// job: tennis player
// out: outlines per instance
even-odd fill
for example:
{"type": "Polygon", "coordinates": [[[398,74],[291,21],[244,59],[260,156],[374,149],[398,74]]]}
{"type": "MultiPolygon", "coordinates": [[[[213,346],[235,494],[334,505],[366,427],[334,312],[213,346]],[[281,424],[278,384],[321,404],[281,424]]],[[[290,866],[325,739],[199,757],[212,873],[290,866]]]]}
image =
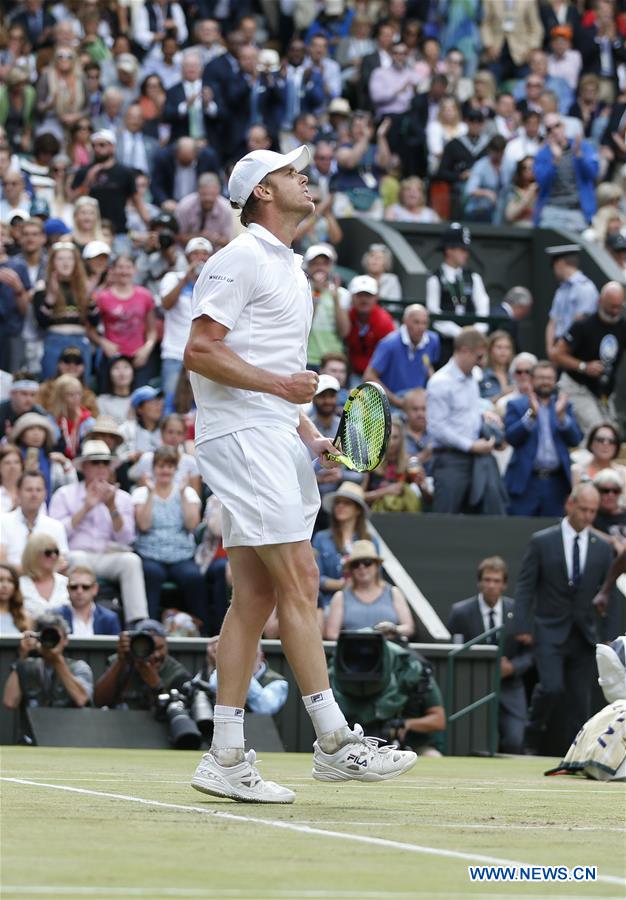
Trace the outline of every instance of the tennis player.
{"type": "Polygon", "coordinates": [[[203,756],[191,784],[204,793],[250,802],[291,803],[296,798],[291,789],[263,780],[256,767],[254,750],[245,752],[243,708],[263,627],[276,605],[282,643],[315,730],[313,778],[324,781],[379,781],[405,772],[416,762],[416,755],[365,738],[359,725],[351,731],[330,689],[325,656],[316,616],[318,573],[310,542],[320,498],[307,447],[326,468],[335,465],[324,455],[334,449],[299,409],[312,400],[319,376],[306,368],[306,348],[313,310],[311,292],[298,255],[290,248],[298,224],[315,209],[302,170],[309,164],[310,152],[304,145],[284,155],[266,150],[251,151],[235,165],[228,183],[231,203],[240,209],[245,231],[208,260],[195,286],[192,304],[193,323],[185,355],[198,411],[196,429],[197,460],[204,480],[223,505],[223,542],[228,551],[233,577],[233,598],[222,627],[217,658],[218,691],[211,751],[203,756]]]}

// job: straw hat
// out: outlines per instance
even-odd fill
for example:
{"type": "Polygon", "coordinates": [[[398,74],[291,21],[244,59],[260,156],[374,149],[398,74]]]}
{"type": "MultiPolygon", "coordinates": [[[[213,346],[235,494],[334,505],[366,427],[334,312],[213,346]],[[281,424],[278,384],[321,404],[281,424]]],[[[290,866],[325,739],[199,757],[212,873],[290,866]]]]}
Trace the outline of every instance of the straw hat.
{"type": "Polygon", "coordinates": [[[81,455],[75,459],[75,466],[78,471],[81,471],[84,462],[91,462],[104,461],[116,467],[120,464],[121,460],[115,458],[104,441],[96,440],[86,440],[83,446],[81,455]]]}
{"type": "Polygon", "coordinates": [[[365,500],[364,492],[360,485],[347,481],[342,483],[336,491],[329,493],[324,496],[322,504],[325,512],[332,513],[336,498],[342,498],[349,499],[360,507],[369,518],[370,511],[365,500]]]}
{"type": "Polygon", "coordinates": [[[348,565],[359,560],[368,559],[374,559],[379,563],[383,562],[373,542],[369,540],[358,540],[353,543],[350,553],[344,562],[348,565]]]}
{"type": "Polygon", "coordinates": [[[118,445],[122,443],[124,439],[117,423],[113,417],[105,414],[100,414],[95,420],[90,432],[90,439],[97,435],[107,435],[114,436],[117,440],[118,445]]]}
{"type": "Polygon", "coordinates": [[[55,427],[47,417],[34,412],[30,412],[22,415],[14,422],[11,438],[12,442],[16,442],[28,428],[37,427],[42,428],[46,433],[46,445],[48,449],[53,446],[57,439],[55,427]]]}

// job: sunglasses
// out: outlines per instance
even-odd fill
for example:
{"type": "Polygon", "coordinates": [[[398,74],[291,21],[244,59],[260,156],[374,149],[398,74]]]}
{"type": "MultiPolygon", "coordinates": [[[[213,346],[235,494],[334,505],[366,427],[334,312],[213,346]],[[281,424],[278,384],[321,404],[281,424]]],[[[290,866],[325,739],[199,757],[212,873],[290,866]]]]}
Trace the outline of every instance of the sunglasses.
{"type": "Polygon", "coordinates": [[[60,52],[56,54],[56,59],[58,60],[62,59],[67,60],[71,60],[75,58],[73,53],[65,52],[60,52]]]}
{"type": "Polygon", "coordinates": [[[514,374],[517,375],[530,375],[532,374],[532,370],[528,369],[517,369],[514,374]]]}
{"type": "Polygon", "coordinates": [[[602,437],[596,436],[593,441],[598,443],[605,444],[616,445],[617,441],[612,436],[611,438],[607,437],[602,437]]]}
{"type": "Polygon", "coordinates": [[[42,551],[43,555],[49,558],[56,557],[58,557],[60,552],[58,549],[46,549],[42,551]]]}
{"type": "Polygon", "coordinates": [[[622,493],[622,489],[618,487],[607,487],[603,488],[598,488],[599,494],[612,494],[619,495],[622,493]]]}
{"type": "Polygon", "coordinates": [[[365,567],[370,567],[375,565],[376,561],[372,559],[361,559],[350,563],[350,569],[354,570],[362,566],[365,567]]]}
{"type": "Polygon", "coordinates": [[[83,359],[81,355],[71,356],[61,357],[60,361],[67,364],[72,364],[79,365],[83,364],[83,359]]]}
{"type": "Polygon", "coordinates": [[[82,590],[87,591],[91,589],[94,585],[94,583],[85,584],[81,583],[68,583],[68,590],[82,590]]]}

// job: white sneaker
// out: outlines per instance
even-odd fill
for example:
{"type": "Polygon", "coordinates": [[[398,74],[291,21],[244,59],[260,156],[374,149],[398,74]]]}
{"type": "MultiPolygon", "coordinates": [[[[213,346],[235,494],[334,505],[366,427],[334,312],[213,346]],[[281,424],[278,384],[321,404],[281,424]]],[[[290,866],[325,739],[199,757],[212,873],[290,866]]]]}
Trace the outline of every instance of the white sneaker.
{"type": "Polygon", "coordinates": [[[256,755],[254,750],[249,750],[245,755],[243,761],[233,766],[221,766],[211,752],[204,754],[192,779],[191,786],[200,792],[220,797],[224,797],[243,802],[268,803],[292,803],[295,798],[294,792],[273,782],[263,780],[255,765],[256,755]]]}
{"type": "Polygon", "coordinates": [[[317,741],[314,744],[314,764],[312,774],[314,778],[320,781],[333,782],[351,780],[366,782],[376,782],[390,779],[407,771],[417,762],[417,754],[412,751],[402,751],[391,745],[380,746],[381,739],[365,736],[361,726],[356,723],[352,732],[353,739],[331,754],[324,752],[317,741]]]}

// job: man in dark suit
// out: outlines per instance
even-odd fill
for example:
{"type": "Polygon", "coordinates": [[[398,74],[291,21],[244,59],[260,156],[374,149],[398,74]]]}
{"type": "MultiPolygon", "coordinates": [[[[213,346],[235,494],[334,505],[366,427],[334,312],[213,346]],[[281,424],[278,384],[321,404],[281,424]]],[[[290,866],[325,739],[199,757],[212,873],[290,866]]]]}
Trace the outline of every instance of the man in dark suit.
{"type": "Polygon", "coordinates": [[[209,146],[198,149],[192,138],[182,138],[175,144],[159,149],[154,156],[151,189],[153,202],[171,212],[175,210],[178,201],[197,190],[198,178],[205,172],[219,173],[219,163],[216,152],[209,146]]]}
{"type": "Polygon", "coordinates": [[[447,78],[443,73],[437,73],[432,77],[429,89],[426,93],[417,93],[412,100],[409,109],[403,118],[401,128],[402,144],[398,151],[402,161],[402,170],[404,175],[417,175],[424,178],[427,173],[427,155],[426,128],[431,118],[435,118],[438,111],[440,102],[446,94],[448,85],[447,78]]]}
{"type": "Polygon", "coordinates": [[[565,717],[557,751],[564,753],[590,714],[591,691],[595,680],[595,643],[615,634],[615,602],[608,603],[608,612],[602,623],[602,634],[599,639],[597,628],[598,619],[592,601],[604,582],[611,567],[613,552],[609,544],[589,530],[599,508],[599,494],[594,486],[584,482],[576,487],[567,501],[567,515],[561,523],[536,533],[532,536],[521,564],[515,595],[513,632],[521,643],[534,646],[538,681],[533,693],[525,737],[525,746],[528,753],[539,753],[550,721],[558,713],[565,717]]]}
{"type": "Polygon", "coordinates": [[[514,450],[505,475],[505,484],[510,497],[509,515],[526,515],[560,516],[563,512],[563,505],[571,486],[570,458],[568,448],[577,446],[582,441],[582,434],[567,397],[563,392],[554,396],[556,385],[556,369],[548,360],[537,362],[532,371],[532,383],[529,395],[514,398],[507,405],[505,417],[505,437],[514,450]]]}
{"type": "Polygon", "coordinates": [[[392,25],[382,21],[378,26],[376,36],[377,45],[375,50],[361,58],[358,83],[356,87],[356,100],[357,108],[372,110],[373,108],[369,95],[369,82],[372,72],[377,68],[391,65],[391,50],[394,40],[394,29],[392,25]]]}
{"type": "MultiPolygon", "coordinates": [[[[465,642],[496,626],[504,626],[503,645],[503,654],[501,658],[501,685],[499,715],[500,751],[506,753],[522,753],[527,707],[526,693],[522,676],[533,665],[533,654],[530,648],[516,640],[512,632],[514,600],[502,594],[507,585],[508,573],[505,561],[497,556],[483,559],[478,568],[478,594],[453,604],[448,621],[448,629],[451,634],[461,634],[465,642]]],[[[497,638],[491,637],[488,642],[495,643],[497,638]]]]}
{"type": "Polygon", "coordinates": [[[220,113],[220,100],[209,87],[202,83],[202,59],[197,51],[190,49],[184,52],[182,64],[182,80],[167,91],[163,114],[163,121],[171,125],[170,141],[174,141],[183,136],[189,136],[197,140],[205,140],[211,137],[214,123],[220,113]]]}
{"type": "Polygon", "coordinates": [[[58,611],[66,621],[71,632],[78,637],[94,635],[117,635],[120,631],[120,620],[116,613],[95,602],[98,591],[98,584],[95,573],[88,565],[76,565],[71,568],[68,578],[68,592],[71,605],[62,607],[58,611]]]}
{"type": "Polygon", "coordinates": [[[533,300],[531,292],[525,286],[514,286],[507,291],[501,303],[491,307],[490,315],[501,318],[501,322],[491,326],[491,330],[504,330],[510,335],[514,343],[515,353],[519,353],[519,322],[528,316],[532,310],[533,300]]]}

